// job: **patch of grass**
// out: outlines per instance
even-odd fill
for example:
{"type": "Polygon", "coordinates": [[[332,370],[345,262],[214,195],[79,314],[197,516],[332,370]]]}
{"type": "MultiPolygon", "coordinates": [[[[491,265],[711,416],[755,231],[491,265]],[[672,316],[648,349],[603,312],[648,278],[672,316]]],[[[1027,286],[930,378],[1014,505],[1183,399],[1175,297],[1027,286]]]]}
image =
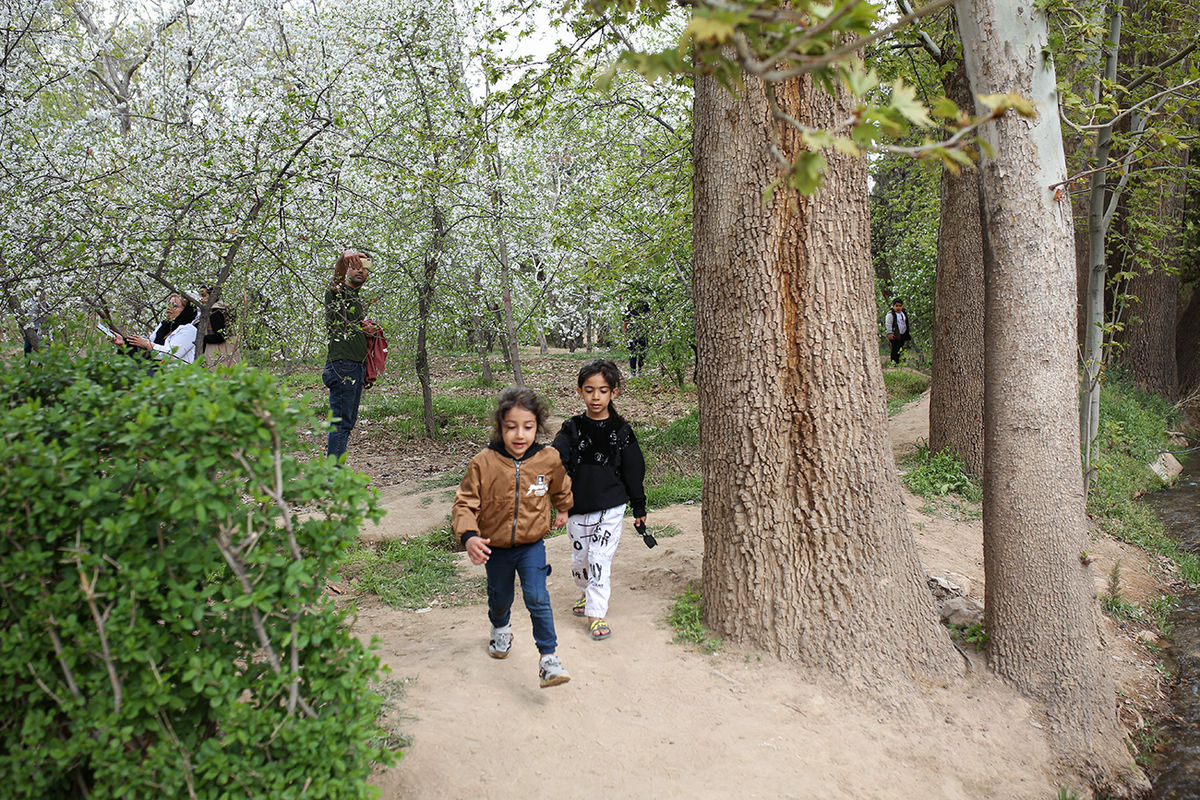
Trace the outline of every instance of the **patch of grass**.
{"type": "MultiPolygon", "coordinates": [[[[446,439],[458,438],[478,441],[486,439],[494,406],[494,398],[487,396],[441,394],[433,396],[433,410],[438,437],[446,439]]],[[[369,402],[364,404],[372,422],[378,421],[390,435],[402,441],[409,441],[425,437],[423,400],[419,392],[376,397],[370,395],[369,402]]]]}
{"type": "Polygon", "coordinates": [[[400,679],[382,678],[370,688],[383,699],[377,723],[383,734],[378,744],[394,752],[411,746],[413,740],[410,734],[402,732],[400,725],[402,721],[415,719],[400,712],[400,702],[413,679],[400,679]]]}
{"type": "Polygon", "coordinates": [[[1060,787],[1055,800],[1079,800],[1079,796],[1074,791],[1064,787],[1060,787]]]}
{"type": "Polygon", "coordinates": [[[909,470],[903,479],[906,486],[915,494],[927,500],[953,495],[975,503],[983,499],[980,481],[966,472],[957,454],[947,448],[936,454],[930,453],[927,443],[918,441],[916,451],[904,461],[909,470]]]}
{"type": "Polygon", "coordinates": [[[1160,636],[1169,637],[1173,630],[1173,624],[1170,619],[1172,613],[1179,603],[1178,597],[1170,595],[1164,595],[1151,600],[1149,610],[1150,615],[1160,636]]]}
{"type": "Polygon", "coordinates": [[[1141,607],[1135,602],[1124,597],[1120,589],[1121,562],[1117,560],[1110,571],[1106,591],[1100,596],[1101,610],[1117,622],[1132,622],[1141,619],[1143,615],[1141,607]]]}
{"type": "Polygon", "coordinates": [[[359,545],[352,550],[339,570],[343,578],[350,581],[359,589],[376,595],[387,605],[400,608],[423,608],[437,602],[446,606],[478,600],[482,578],[460,578],[457,569],[458,558],[454,555],[455,539],[448,527],[426,535],[406,540],[388,540],[375,545],[359,545]]]}
{"type": "Polygon", "coordinates": [[[423,492],[441,488],[458,487],[464,475],[465,469],[452,469],[440,472],[423,479],[418,482],[418,492],[423,492]]]}
{"type": "Polygon", "coordinates": [[[647,476],[647,508],[660,508],[678,503],[701,502],[702,481],[699,474],[682,475],[677,473],[668,473],[655,476],[652,482],[647,476]]]}
{"type": "Polygon", "coordinates": [[[672,525],[647,525],[647,532],[652,535],[657,539],[662,538],[670,538],[681,533],[680,529],[672,525]]]}
{"type": "Polygon", "coordinates": [[[923,394],[929,387],[930,381],[929,377],[918,372],[903,368],[885,370],[883,374],[888,402],[888,415],[892,416],[899,412],[904,405],[923,394]]]}
{"type": "Polygon", "coordinates": [[[1149,724],[1133,732],[1129,743],[1135,762],[1145,770],[1153,764],[1156,752],[1164,741],[1163,729],[1157,725],[1149,724]]]}
{"type": "Polygon", "coordinates": [[[1098,442],[1099,453],[1093,462],[1095,470],[1087,498],[1087,510],[1105,533],[1149,552],[1163,556],[1176,564],[1183,579],[1193,588],[1200,587],[1200,557],[1182,550],[1177,542],[1168,535],[1153,509],[1135,500],[1142,494],[1162,487],[1162,481],[1147,467],[1161,451],[1169,449],[1167,431],[1178,422],[1178,411],[1160,397],[1146,393],[1118,372],[1111,372],[1101,391],[1101,409],[1098,442]]]}
{"type": "Polygon", "coordinates": [[[677,597],[667,620],[676,631],[675,642],[688,642],[696,644],[706,653],[711,654],[720,649],[723,643],[719,637],[714,637],[703,623],[703,600],[698,585],[689,582],[681,596],[677,597]]]}
{"type": "Polygon", "coordinates": [[[665,426],[639,433],[638,438],[647,462],[646,488],[648,508],[659,508],[676,503],[700,501],[702,482],[699,467],[699,446],[698,413],[693,411],[665,426]]]}

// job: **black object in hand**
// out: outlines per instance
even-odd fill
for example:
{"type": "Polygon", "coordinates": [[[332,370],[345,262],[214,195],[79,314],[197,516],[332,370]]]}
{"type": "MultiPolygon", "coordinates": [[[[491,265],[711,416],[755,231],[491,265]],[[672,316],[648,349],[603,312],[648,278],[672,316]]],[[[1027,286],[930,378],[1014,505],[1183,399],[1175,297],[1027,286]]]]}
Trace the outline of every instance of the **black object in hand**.
{"type": "Polygon", "coordinates": [[[656,546],[657,542],[654,536],[648,533],[644,522],[635,522],[635,528],[642,537],[647,548],[652,548],[656,546]]]}

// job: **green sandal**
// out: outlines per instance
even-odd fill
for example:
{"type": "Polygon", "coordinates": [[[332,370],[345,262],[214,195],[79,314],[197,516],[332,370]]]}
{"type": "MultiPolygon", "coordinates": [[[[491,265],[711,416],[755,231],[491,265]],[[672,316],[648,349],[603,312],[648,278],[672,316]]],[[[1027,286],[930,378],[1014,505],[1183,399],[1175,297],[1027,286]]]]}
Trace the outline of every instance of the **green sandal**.
{"type": "Polygon", "coordinates": [[[589,630],[592,639],[597,641],[605,639],[611,636],[612,632],[607,622],[604,618],[598,618],[589,623],[589,630]]]}
{"type": "Polygon", "coordinates": [[[572,607],[572,611],[573,615],[580,617],[586,616],[586,597],[582,597],[575,602],[575,603],[572,607]]]}

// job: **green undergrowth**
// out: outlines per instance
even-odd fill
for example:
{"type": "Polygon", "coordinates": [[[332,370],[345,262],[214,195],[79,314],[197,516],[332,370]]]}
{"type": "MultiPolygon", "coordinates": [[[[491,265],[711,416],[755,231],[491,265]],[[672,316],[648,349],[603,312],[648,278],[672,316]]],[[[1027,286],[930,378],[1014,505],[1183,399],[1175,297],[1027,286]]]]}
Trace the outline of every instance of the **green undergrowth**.
{"type": "Polygon", "coordinates": [[[1137,500],[1143,493],[1163,488],[1163,483],[1148,466],[1162,451],[1171,449],[1167,432],[1178,423],[1178,412],[1165,399],[1144,391],[1123,375],[1114,372],[1101,389],[1099,433],[1099,454],[1095,460],[1095,472],[1087,498],[1088,511],[1102,531],[1120,540],[1169,559],[1178,567],[1181,577],[1192,587],[1200,586],[1200,559],[1182,550],[1177,542],[1169,536],[1153,509],[1137,500]]]}
{"type": "Polygon", "coordinates": [[[697,644],[704,652],[711,654],[719,650],[724,642],[721,638],[713,636],[703,622],[703,600],[700,589],[695,583],[689,583],[685,588],[684,593],[676,598],[667,621],[676,630],[675,641],[697,644]]]}
{"type": "Polygon", "coordinates": [[[979,478],[967,473],[959,457],[952,450],[944,449],[936,454],[931,454],[927,443],[919,440],[916,450],[903,461],[907,471],[902,480],[911,492],[925,500],[926,506],[921,510],[960,520],[975,520],[981,517],[982,488],[979,478]]]}
{"type": "MultiPolygon", "coordinates": [[[[433,396],[433,412],[438,439],[458,438],[475,441],[486,440],[489,434],[491,417],[495,407],[495,398],[489,395],[445,395],[433,396]]],[[[389,436],[402,442],[425,438],[423,398],[418,392],[383,396],[364,395],[363,415],[382,426],[389,436]]]]}
{"type": "Polygon", "coordinates": [[[701,482],[699,448],[698,413],[693,411],[663,427],[638,432],[638,437],[647,465],[645,484],[647,492],[647,504],[649,508],[659,508],[676,503],[699,502],[701,498],[701,482]]]}
{"type": "Polygon", "coordinates": [[[339,574],[361,591],[376,595],[384,604],[399,608],[424,608],[435,604],[450,606],[477,602],[484,591],[484,579],[482,574],[464,577],[459,574],[457,567],[459,559],[455,554],[455,539],[448,527],[410,539],[387,540],[376,544],[357,544],[340,566],[339,574]]]}
{"type": "Polygon", "coordinates": [[[888,416],[892,416],[899,412],[904,405],[919,397],[929,388],[930,378],[922,373],[906,368],[885,369],[883,373],[887,397],[888,416]]]}

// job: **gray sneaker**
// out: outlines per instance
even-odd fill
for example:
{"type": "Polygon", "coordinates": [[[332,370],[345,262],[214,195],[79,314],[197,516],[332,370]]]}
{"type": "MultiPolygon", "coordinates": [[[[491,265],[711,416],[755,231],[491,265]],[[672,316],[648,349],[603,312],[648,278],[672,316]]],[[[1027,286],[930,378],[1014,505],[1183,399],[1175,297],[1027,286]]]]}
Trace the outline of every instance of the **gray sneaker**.
{"type": "Polygon", "coordinates": [[[565,683],[570,680],[570,676],[557,655],[548,654],[542,656],[539,661],[539,679],[541,689],[565,683]]]}
{"type": "Polygon", "coordinates": [[[507,657],[511,651],[513,637],[511,626],[505,629],[500,629],[492,628],[489,646],[489,655],[494,658],[503,659],[507,657]]]}

